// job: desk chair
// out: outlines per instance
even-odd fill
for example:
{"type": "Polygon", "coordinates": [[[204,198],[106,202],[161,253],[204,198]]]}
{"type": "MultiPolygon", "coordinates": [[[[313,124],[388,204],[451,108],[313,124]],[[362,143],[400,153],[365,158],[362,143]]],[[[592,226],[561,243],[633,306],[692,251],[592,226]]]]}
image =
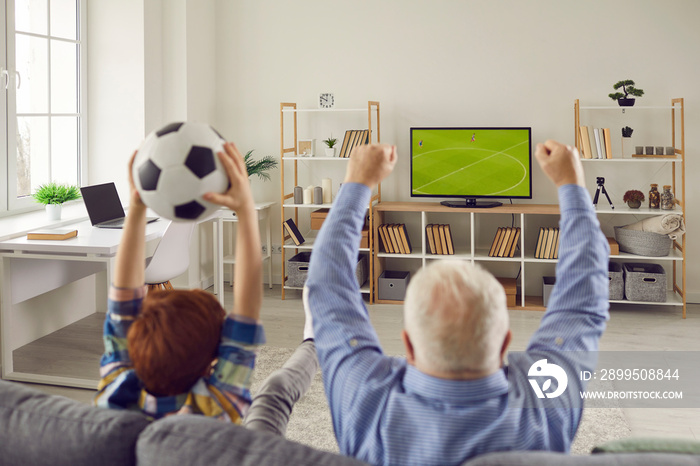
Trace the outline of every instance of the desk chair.
{"type": "Polygon", "coordinates": [[[155,289],[164,289],[169,290],[173,289],[170,281],[186,271],[189,266],[189,246],[192,233],[197,224],[193,222],[171,222],[166,229],[151,258],[147,262],[145,273],[145,281],[149,291],[155,289]]]}

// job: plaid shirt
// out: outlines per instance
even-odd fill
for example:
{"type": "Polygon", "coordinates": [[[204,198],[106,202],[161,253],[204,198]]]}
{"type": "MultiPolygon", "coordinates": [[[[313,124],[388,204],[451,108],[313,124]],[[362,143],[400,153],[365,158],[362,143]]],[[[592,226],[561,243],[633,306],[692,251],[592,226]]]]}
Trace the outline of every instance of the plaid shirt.
{"type": "Polygon", "coordinates": [[[265,342],[263,327],[257,322],[238,316],[229,316],[225,319],[218,351],[218,360],[210,376],[199,378],[188,392],[173,396],[153,396],[146,391],[134,370],[127,350],[127,332],[140,311],[146,287],[131,289],[111,287],[103,335],[105,351],[101,359],[100,381],[94,403],[100,407],[141,411],[149,417],[156,419],[172,414],[199,414],[240,424],[252,402],[249,388],[256,355],[256,348],[265,342]]]}

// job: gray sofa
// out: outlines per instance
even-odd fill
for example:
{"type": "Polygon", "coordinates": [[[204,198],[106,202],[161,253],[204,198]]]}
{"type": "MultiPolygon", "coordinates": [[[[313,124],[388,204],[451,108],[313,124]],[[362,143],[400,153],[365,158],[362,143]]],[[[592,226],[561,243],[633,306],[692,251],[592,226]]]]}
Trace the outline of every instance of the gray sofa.
{"type": "MultiPolygon", "coordinates": [[[[271,434],[251,431],[239,426],[224,423],[200,416],[174,416],[150,423],[140,414],[122,411],[100,409],[63,397],[50,395],[17,383],[0,381],[0,466],[9,465],[33,466],[130,465],[251,465],[314,465],[349,466],[366,464],[356,460],[327,452],[322,452],[271,434]]],[[[585,456],[573,456],[544,452],[506,452],[488,454],[466,461],[465,466],[524,465],[617,465],[662,464],[671,466],[700,465],[700,455],[663,453],[610,453],[585,456]]]]}

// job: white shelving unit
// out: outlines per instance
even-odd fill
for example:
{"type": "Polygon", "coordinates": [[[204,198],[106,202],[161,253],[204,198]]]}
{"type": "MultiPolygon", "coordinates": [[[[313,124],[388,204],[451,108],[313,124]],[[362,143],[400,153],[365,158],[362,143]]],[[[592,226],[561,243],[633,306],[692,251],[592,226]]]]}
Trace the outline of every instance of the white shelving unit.
{"type": "MultiPolygon", "coordinates": [[[[581,119],[581,110],[588,110],[588,119],[594,122],[597,115],[624,114],[620,118],[620,126],[624,126],[624,116],[633,113],[638,115],[650,111],[666,110],[670,113],[671,139],[675,157],[636,156],[625,152],[613,154],[613,159],[581,159],[585,166],[595,166],[596,170],[628,164],[632,166],[650,166],[649,170],[670,175],[672,190],[677,208],[673,211],[646,208],[634,209],[621,208],[613,209],[599,200],[596,211],[602,220],[613,215],[655,216],[673,212],[682,214],[686,219],[685,190],[685,154],[684,119],[684,98],[674,98],[669,106],[636,106],[632,107],[606,106],[581,106],[577,98],[574,104],[574,128],[577,148],[581,149],[581,144],[579,128],[582,124],[581,119]]],[[[682,306],[682,318],[686,317],[686,235],[679,241],[674,241],[669,256],[645,256],[623,253],[611,256],[612,260],[623,262],[655,262],[672,271],[666,303],[639,302],[626,300],[611,301],[611,303],[682,306]]],[[[622,149],[625,150],[623,139],[622,149]]]]}
{"type": "MultiPolygon", "coordinates": [[[[283,225],[284,221],[291,216],[298,227],[300,216],[309,216],[312,210],[332,208],[332,203],[314,204],[294,204],[293,188],[298,185],[300,172],[305,164],[320,165],[329,164],[334,166],[347,163],[349,158],[317,156],[298,156],[298,114],[309,114],[313,118],[327,118],[336,113],[365,114],[366,120],[360,117],[359,122],[367,121],[367,127],[370,131],[369,142],[380,142],[380,103],[375,101],[368,101],[366,108],[350,108],[310,109],[298,108],[296,103],[280,103],[281,204],[281,236],[283,240],[282,255],[283,284],[280,298],[285,299],[285,290],[299,290],[303,288],[286,285],[287,277],[287,259],[300,252],[313,250],[317,232],[316,230],[301,231],[306,242],[297,246],[286,232],[283,225]],[[292,164],[292,180],[285,179],[285,164],[292,164]],[[285,130],[289,131],[291,125],[292,135],[286,135],[285,130]]],[[[374,245],[371,233],[369,237],[369,247],[360,249],[360,253],[367,255],[369,272],[368,279],[361,289],[362,293],[368,295],[370,303],[374,302],[374,292],[372,251],[374,245]]],[[[369,227],[371,232],[373,227],[372,206],[381,200],[381,185],[370,199],[369,212],[369,227]]],[[[342,178],[333,180],[334,186],[342,182],[342,178]]],[[[321,185],[321,179],[316,179],[316,185],[321,185]]],[[[326,135],[317,135],[319,140],[326,135]]],[[[341,145],[342,138],[338,138],[341,145]]]]}

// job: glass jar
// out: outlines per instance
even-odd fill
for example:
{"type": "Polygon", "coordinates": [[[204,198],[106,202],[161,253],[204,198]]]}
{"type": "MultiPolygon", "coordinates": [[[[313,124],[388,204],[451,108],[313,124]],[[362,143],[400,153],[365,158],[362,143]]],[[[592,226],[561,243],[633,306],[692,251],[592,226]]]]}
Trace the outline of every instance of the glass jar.
{"type": "Polygon", "coordinates": [[[671,191],[671,185],[663,185],[663,192],[661,195],[660,208],[664,210],[673,210],[675,206],[674,203],[674,196],[671,191]]]}
{"type": "Polygon", "coordinates": [[[658,184],[651,184],[651,189],[649,193],[649,208],[652,209],[659,209],[660,205],[660,193],[659,193],[657,188],[658,184]]]}

